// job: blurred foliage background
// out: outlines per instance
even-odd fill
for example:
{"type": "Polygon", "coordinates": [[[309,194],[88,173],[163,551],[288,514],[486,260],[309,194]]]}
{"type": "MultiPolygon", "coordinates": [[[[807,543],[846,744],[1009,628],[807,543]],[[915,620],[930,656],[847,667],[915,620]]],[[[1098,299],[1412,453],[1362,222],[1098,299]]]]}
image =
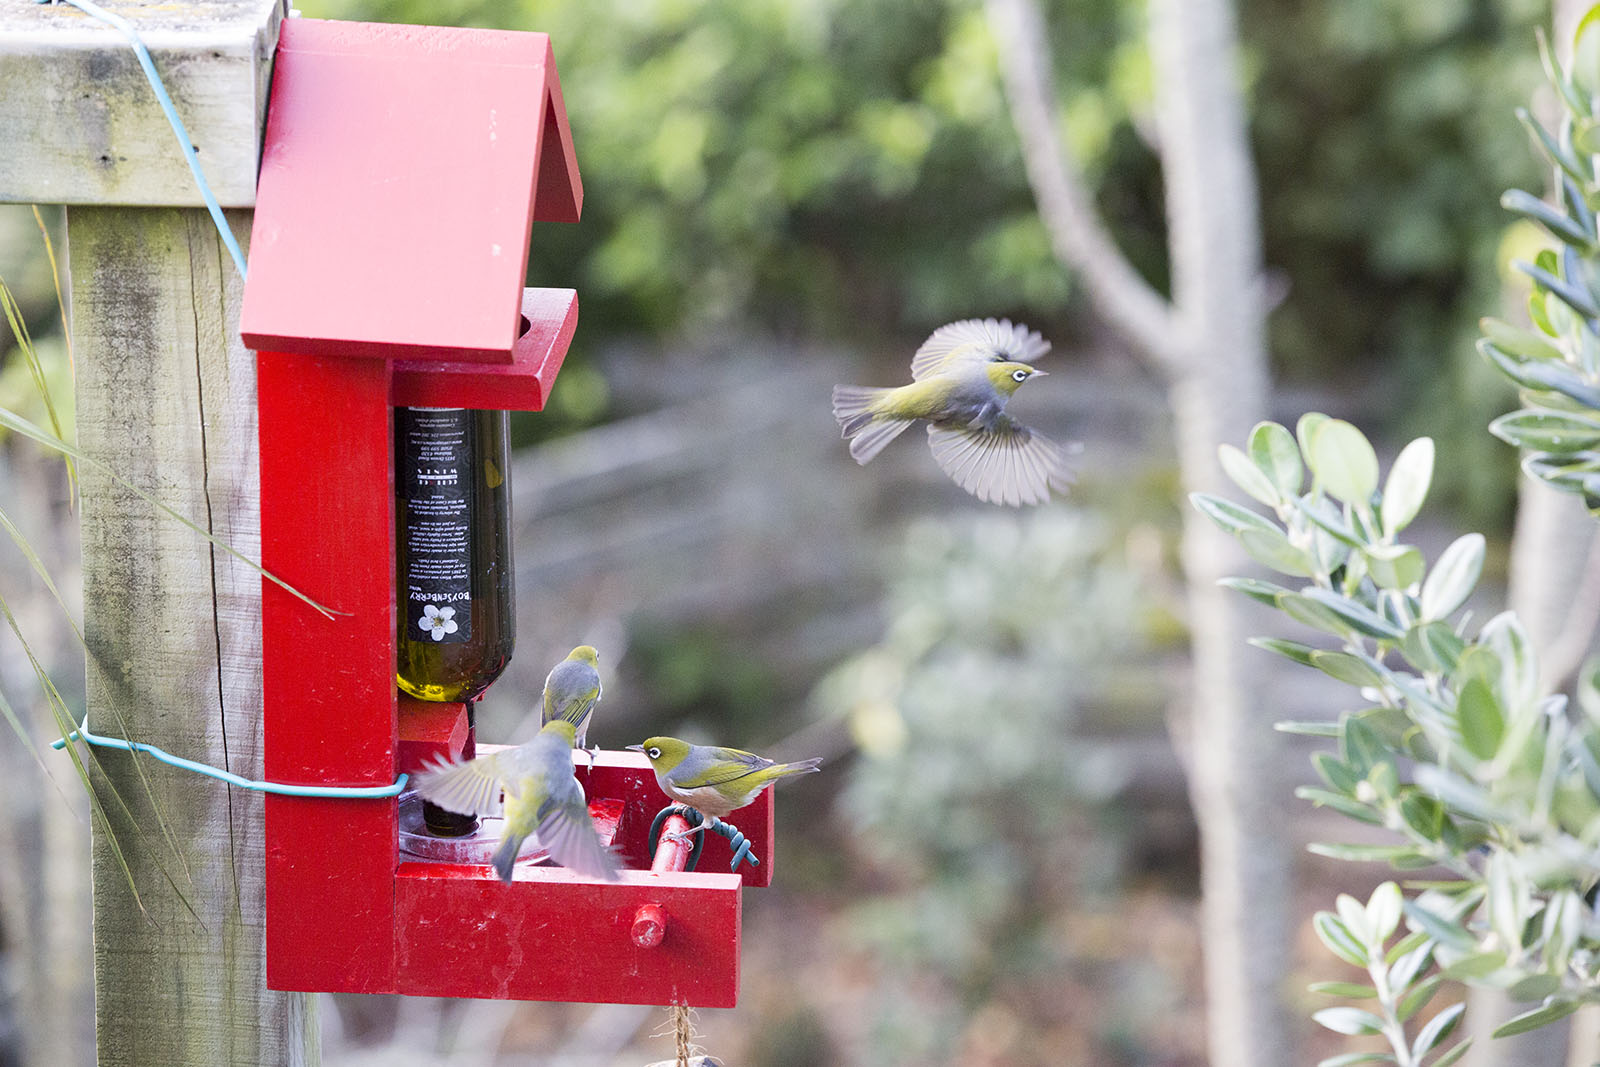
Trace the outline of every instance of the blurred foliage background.
{"type": "MultiPolygon", "coordinates": [[[[981,4],[971,0],[303,0],[305,16],[545,30],[552,37],[586,191],[582,224],[536,226],[528,284],[576,286],[583,302],[579,332],[547,413],[518,419],[519,659],[485,704],[485,730],[511,734],[556,651],[592,637],[616,673],[596,738],[610,748],[667,728],[790,757],[826,753],[830,772],[781,790],[785,867],[779,886],[747,901],[744,1007],[704,1019],[708,1047],[736,1062],[1200,1064],[1193,837],[1163,706],[1182,676],[1171,545],[1177,507],[1158,388],[1109,341],[1052,255],[1028,190],[981,4]],[[1040,515],[981,514],[910,447],[862,472],[846,459],[826,410],[827,380],[891,382],[932,327],[973,315],[1020,318],[1054,341],[1056,405],[1040,424],[1088,443],[1083,493],[1040,515]]],[[[1359,419],[1381,442],[1429,433],[1441,443],[1434,521],[1506,533],[1516,459],[1482,430],[1511,397],[1472,353],[1476,318],[1504,306],[1503,249],[1525,241],[1496,204],[1505,186],[1542,187],[1513,112],[1540,82],[1533,36],[1550,11],[1534,0],[1240,0],[1239,14],[1273,294],[1272,350],[1287,417],[1308,406],[1359,419]]],[[[1166,283],[1163,193],[1149,125],[1149,67],[1136,0],[1047,2],[1063,128],[1123,249],[1158,287],[1166,283]]],[[[66,374],[55,296],[31,212],[0,209],[0,267],[60,377],[66,374]]],[[[329,1062],[358,1063],[407,1008],[360,1003],[330,1013],[329,1062]]],[[[506,1049],[573,1048],[565,1062],[585,1062],[571,1013],[552,1006],[508,1022],[506,1049]]],[[[0,403],[28,411],[27,378],[9,356],[0,368],[0,403]]],[[[630,1039],[640,1021],[622,1012],[614,1025],[630,1039]]]]}

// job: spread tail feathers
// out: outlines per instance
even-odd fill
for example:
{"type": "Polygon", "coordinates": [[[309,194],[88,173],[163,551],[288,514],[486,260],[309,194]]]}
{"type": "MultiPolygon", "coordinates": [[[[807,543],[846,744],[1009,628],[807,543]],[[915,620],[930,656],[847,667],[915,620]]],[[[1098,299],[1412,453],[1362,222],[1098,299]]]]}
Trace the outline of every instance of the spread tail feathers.
{"type": "Polygon", "coordinates": [[[875,402],[891,390],[879,388],[845,385],[834,386],[832,397],[834,415],[841,427],[843,436],[850,440],[850,452],[859,464],[865,464],[877,455],[887,444],[911,425],[911,420],[878,415],[872,409],[875,402]]]}

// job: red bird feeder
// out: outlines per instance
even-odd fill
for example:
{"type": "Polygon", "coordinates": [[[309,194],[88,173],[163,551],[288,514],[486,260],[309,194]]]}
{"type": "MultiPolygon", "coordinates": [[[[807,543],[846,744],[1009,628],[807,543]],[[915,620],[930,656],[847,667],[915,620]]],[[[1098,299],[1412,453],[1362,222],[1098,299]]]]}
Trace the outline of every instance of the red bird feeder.
{"type": "MultiPolygon", "coordinates": [[[[577,221],[583,195],[549,40],[545,34],[297,20],[285,21],[276,57],[241,322],[242,339],[258,352],[262,558],[269,572],[334,610],[325,615],[273,582],[262,585],[265,769],[268,780],[303,785],[382,786],[437,754],[457,759],[471,742],[463,705],[396,701],[391,409],[394,405],[539,410],[559,369],[577,321],[574,291],[522,288],[533,220],[577,221]]],[[[266,886],[267,979],[273,989],[732,1007],[737,997],[741,885],[769,883],[773,858],[770,790],[739,815],[760,865],[743,875],[647,869],[651,817],[667,803],[642,755],[602,751],[592,766],[578,753],[577,772],[628,870],[614,883],[591,881],[559,867],[521,865],[504,885],[485,866],[416,861],[400,852],[397,800],[267,797],[266,886]]],[[[713,837],[701,857],[709,868],[727,870],[729,846],[713,837]]]]}

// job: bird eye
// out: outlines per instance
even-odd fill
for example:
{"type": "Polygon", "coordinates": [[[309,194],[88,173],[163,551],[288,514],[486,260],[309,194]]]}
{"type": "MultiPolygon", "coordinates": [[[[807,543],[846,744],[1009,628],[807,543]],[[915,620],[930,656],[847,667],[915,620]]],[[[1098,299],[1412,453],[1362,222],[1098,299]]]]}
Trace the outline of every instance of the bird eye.
{"type": "Polygon", "coordinates": [[[1023,382],[1029,377],[1029,373],[1027,370],[1019,369],[1011,373],[1012,379],[1019,383],[1023,382]]]}
{"type": "Polygon", "coordinates": [[[655,759],[661,757],[661,751],[658,747],[652,746],[646,750],[647,756],[651,759],[655,759]]]}

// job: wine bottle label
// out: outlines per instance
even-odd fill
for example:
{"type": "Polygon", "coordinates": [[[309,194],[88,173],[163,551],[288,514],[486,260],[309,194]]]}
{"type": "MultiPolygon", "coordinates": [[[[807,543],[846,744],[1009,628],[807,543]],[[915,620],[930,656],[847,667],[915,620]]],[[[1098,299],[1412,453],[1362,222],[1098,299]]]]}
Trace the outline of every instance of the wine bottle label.
{"type": "Polygon", "coordinates": [[[395,413],[396,478],[405,502],[404,544],[405,572],[400,578],[405,597],[406,624],[415,638],[444,643],[463,643],[471,638],[471,595],[472,551],[471,540],[473,421],[470,410],[451,408],[399,408],[395,413]]]}

